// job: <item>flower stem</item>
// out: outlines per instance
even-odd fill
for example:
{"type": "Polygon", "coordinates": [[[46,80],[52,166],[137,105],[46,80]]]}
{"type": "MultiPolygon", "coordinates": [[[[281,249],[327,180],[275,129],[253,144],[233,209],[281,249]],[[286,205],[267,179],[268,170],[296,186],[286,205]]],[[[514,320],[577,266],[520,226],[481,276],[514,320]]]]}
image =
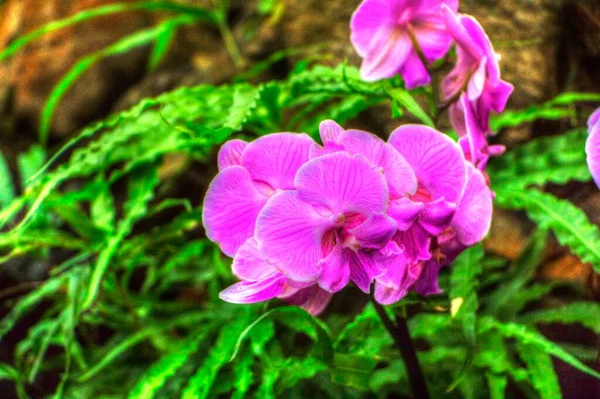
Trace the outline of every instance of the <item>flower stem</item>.
{"type": "Polygon", "coordinates": [[[396,322],[392,321],[386,312],[382,305],[373,300],[374,306],[383,324],[390,334],[394,341],[396,346],[400,352],[407,372],[409,381],[413,395],[417,399],[428,399],[429,395],[425,379],[418,360],[416,350],[413,342],[410,336],[406,318],[396,318],[396,322]]]}

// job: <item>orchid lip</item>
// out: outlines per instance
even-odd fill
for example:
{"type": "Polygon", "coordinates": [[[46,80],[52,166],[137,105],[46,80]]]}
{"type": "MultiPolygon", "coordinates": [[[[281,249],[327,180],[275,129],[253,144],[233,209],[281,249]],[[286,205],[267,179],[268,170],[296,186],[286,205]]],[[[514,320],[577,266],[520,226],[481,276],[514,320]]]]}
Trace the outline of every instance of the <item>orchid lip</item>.
{"type": "Polygon", "coordinates": [[[345,222],[345,218],[344,214],[340,213],[339,213],[331,215],[331,219],[332,223],[337,226],[342,226],[345,222]]]}

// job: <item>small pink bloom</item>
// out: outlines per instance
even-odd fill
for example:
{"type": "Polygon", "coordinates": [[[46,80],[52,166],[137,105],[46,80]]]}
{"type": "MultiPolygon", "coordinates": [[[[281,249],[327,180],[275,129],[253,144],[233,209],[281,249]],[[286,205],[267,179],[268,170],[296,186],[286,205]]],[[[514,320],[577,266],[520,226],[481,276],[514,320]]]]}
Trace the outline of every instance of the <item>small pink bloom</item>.
{"type": "Polygon", "coordinates": [[[590,117],[588,121],[588,131],[589,133],[586,145],[587,163],[593,178],[597,185],[600,187],[600,108],[598,108],[590,117]]]}
{"type": "Polygon", "coordinates": [[[351,23],[351,40],[359,55],[364,59],[361,68],[361,75],[363,79],[371,81],[392,77],[398,74],[402,75],[409,90],[430,83],[430,76],[415,47],[416,42],[425,58],[430,62],[440,59],[446,54],[450,46],[451,38],[443,22],[440,6],[444,5],[453,10],[458,9],[458,0],[364,0],[353,15],[351,23]]]}
{"type": "Polygon", "coordinates": [[[489,121],[491,111],[502,112],[514,88],[511,84],[501,80],[498,62],[499,57],[495,52],[489,39],[481,26],[473,17],[466,15],[459,15],[450,7],[442,6],[444,21],[447,28],[457,45],[457,63],[455,67],[442,82],[442,96],[445,101],[454,101],[449,110],[451,123],[459,135],[467,137],[470,145],[463,147],[471,149],[470,157],[473,163],[477,165],[481,162],[485,163],[490,154],[496,153],[498,149],[488,150],[486,135],[492,134],[489,121]]]}

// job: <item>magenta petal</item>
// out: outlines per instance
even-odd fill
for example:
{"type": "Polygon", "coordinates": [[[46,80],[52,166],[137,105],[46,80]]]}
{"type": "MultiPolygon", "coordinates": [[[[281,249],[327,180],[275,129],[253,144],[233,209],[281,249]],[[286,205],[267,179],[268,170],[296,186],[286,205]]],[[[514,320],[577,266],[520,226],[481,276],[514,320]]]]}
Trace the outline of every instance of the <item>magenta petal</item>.
{"type": "Polygon", "coordinates": [[[382,213],[378,213],[370,216],[366,221],[350,231],[361,245],[362,248],[375,249],[380,249],[386,246],[397,230],[397,224],[392,218],[382,213]]]}
{"type": "Polygon", "coordinates": [[[371,42],[360,69],[362,79],[369,81],[374,81],[392,77],[399,72],[412,49],[412,43],[408,34],[403,28],[392,24],[382,24],[372,38],[371,42]]]}
{"type": "Polygon", "coordinates": [[[361,57],[365,57],[369,50],[373,36],[377,33],[378,28],[389,21],[391,16],[390,7],[385,1],[377,0],[364,0],[359,6],[353,14],[350,25],[351,29],[351,41],[357,52],[361,57]]]}
{"type": "Polygon", "coordinates": [[[284,276],[280,273],[275,273],[261,280],[254,282],[248,282],[244,281],[235,284],[220,292],[219,297],[226,302],[243,304],[260,302],[269,300],[281,294],[284,288],[286,280],[284,276]]]}
{"type": "Polygon", "coordinates": [[[341,136],[345,131],[338,123],[332,120],[326,120],[321,122],[319,126],[320,136],[323,144],[326,144],[330,142],[334,143],[338,143],[341,136]]]}
{"type": "Polygon", "coordinates": [[[299,306],[312,315],[315,316],[321,313],[326,307],[332,298],[332,294],[322,289],[316,285],[300,290],[293,294],[284,298],[285,301],[293,305],[299,306]]]}
{"type": "Polygon", "coordinates": [[[405,62],[402,66],[400,72],[405,82],[406,89],[411,90],[429,84],[431,79],[428,71],[415,50],[412,50],[406,58],[405,62]]]}
{"type": "Polygon", "coordinates": [[[453,203],[448,202],[441,198],[440,199],[425,204],[425,207],[419,218],[419,225],[430,234],[435,236],[441,234],[450,224],[454,216],[457,206],[453,203]]]}
{"type": "Polygon", "coordinates": [[[278,270],[268,263],[259,251],[257,241],[252,236],[239,248],[234,258],[232,265],[233,273],[242,280],[251,281],[257,281],[263,279],[272,274],[278,271],[278,270]]]}
{"type": "Polygon", "coordinates": [[[497,85],[492,89],[490,97],[490,108],[496,112],[500,113],[503,112],[510,97],[514,90],[514,86],[511,84],[502,80],[500,80],[497,85]]]}
{"type": "Polygon", "coordinates": [[[416,262],[422,260],[428,260],[432,257],[430,250],[431,239],[428,233],[419,225],[415,223],[409,230],[397,232],[394,238],[398,245],[404,248],[404,254],[410,263],[416,262]]]}
{"type": "Polygon", "coordinates": [[[301,200],[296,191],[285,191],[276,194],[270,198],[260,213],[256,225],[256,237],[259,244],[259,250],[272,265],[283,272],[289,279],[302,283],[314,281],[319,277],[318,261],[322,258],[322,242],[325,232],[334,225],[330,218],[318,214],[310,204],[301,200]]]}
{"type": "Polygon", "coordinates": [[[397,222],[398,230],[405,231],[409,229],[413,225],[417,218],[423,210],[425,206],[423,202],[415,202],[407,198],[401,198],[401,199],[390,201],[387,213],[391,217],[397,222]]]}
{"type": "Polygon", "coordinates": [[[465,160],[460,147],[447,136],[436,130],[422,125],[404,125],[394,131],[388,141],[408,162],[412,167],[417,177],[419,185],[427,189],[434,199],[443,197],[450,202],[458,202],[462,195],[466,178],[465,160]]]}
{"type": "Polygon", "coordinates": [[[348,130],[342,136],[339,141],[349,153],[362,155],[375,165],[383,169],[384,176],[389,185],[390,195],[396,198],[414,194],[417,188],[417,179],[412,169],[405,159],[391,146],[378,137],[370,133],[358,130],[348,130]]]}
{"type": "Polygon", "coordinates": [[[435,61],[443,57],[448,51],[450,47],[452,39],[442,20],[440,8],[435,17],[431,17],[426,20],[416,21],[414,25],[414,32],[420,46],[426,58],[431,62],[435,61]]]}
{"type": "Polygon", "coordinates": [[[407,293],[411,282],[406,281],[408,266],[407,258],[400,254],[398,255],[390,256],[380,260],[380,264],[386,264],[386,272],[384,275],[377,277],[374,294],[376,301],[382,304],[387,305],[395,303],[402,299],[407,293]]]}
{"type": "Polygon", "coordinates": [[[329,292],[334,293],[339,291],[345,287],[350,281],[350,273],[349,260],[347,254],[351,250],[344,249],[340,246],[336,245],[326,258],[322,259],[319,263],[319,265],[321,272],[318,283],[321,288],[329,292]]]}
{"type": "Polygon", "coordinates": [[[277,133],[261,137],[248,145],[243,154],[242,159],[242,164],[249,172],[254,181],[263,183],[269,185],[273,190],[284,189],[294,189],[294,176],[300,167],[309,160],[309,151],[314,142],[307,134],[287,133],[277,133]]]}
{"type": "Polygon", "coordinates": [[[257,191],[247,170],[239,166],[232,166],[219,173],[211,183],[207,191],[204,201],[202,218],[207,237],[211,240],[218,243],[224,253],[232,258],[240,246],[249,238],[253,236],[257,217],[260,211],[266,202],[267,198],[257,191]]]}
{"type": "Polygon", "coordinates": [[[368,254],[363,251],[359,251],[356,253],[350,252],[348,256],[350,268],[350,278],[358,287],[360,289],[368,295],[370,292],[370,286],[375,278],[385,274],[385,270],[381,268],[375,260],[373,254],[368,254]]]}
{"type": "MultiPolygon", "coordinates": [[[[589,135],[586,142],[586,146],[585,150],[587,155],[587,163],[593,178],[599,188],[600,186],[600,122],[596,121],[596,124],[589,123],[590,127],[589,135]]],[[[597,110],[590,119],[591,122],[596,116],[600,115],[600,114],[597,110]]]]}
{"type": "Polygon", "coordinates": [[[221,148],[218,154],[218,164],[219,172],[230,166],[241,165],[242,154],[246,147],[247,147],[248,143],[242,140],[238,139],[234,139],[226,142],[221,148]]]}
{"type": "Polygon", "coordinates": [[[600,122],[600,107],[593,112],[589,118],[587,123],[588,129],[591,132],[600,122]]]}
{"type": "Polygon", "coordinates": [[[423,263],[423,268],[418,279],[413,283],[412,289],[419,294],[424,296],[440,294],[442,292],[439,287],[438,280],[440,269],[443,266],[432,260],[423,263]]]}
{"type": "Polygon", "coordinates": [[[487,58],[483,57],[480,61],[480,63],[476,70],[471,77],[468,82],[467,88],[467,92],[469,101],[475,101],[480,98],[484,89],[486,78],[486,70],[487,58]]]}
{"type": "Polygon", "coordinates": [[[464,195],[457,209],[452,222],[452,226],[460,243],[466,246],[470,246],[482,240],[487,234],[490,228],[493,210],[492,193],[486,183],[484,176],[480,171],[469,165],[468,172],[468,179],[464,195]]]}
{"type": "Polygon", "coordinates": [[[320,208],[325,207],[333,214],[353,212],[367,216],[373,213],[383,213],[387,207],[388,197],[387,184],[383,175],[368,161],[364,157],[357,155],[353,156],[343,152],[338,152],[313,159],[304,165],[297,173],[295,182],[300,199],[320,208]]]}

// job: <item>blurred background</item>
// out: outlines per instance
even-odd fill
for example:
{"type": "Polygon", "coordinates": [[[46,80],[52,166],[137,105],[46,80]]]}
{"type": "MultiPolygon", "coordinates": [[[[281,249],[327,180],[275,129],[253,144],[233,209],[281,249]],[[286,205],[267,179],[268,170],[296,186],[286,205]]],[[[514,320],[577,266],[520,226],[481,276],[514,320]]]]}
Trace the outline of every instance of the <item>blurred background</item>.
{"type": "MultiPolygon", "coordinates": [[[[0,148],[6,159],[17,193],[24,189],[23,169],[51,155],[85,126],[118,111],[127,109],[146,97],[152,97],[181,86],[227,83],[271,57],[271,62],[254,75],[253,82],[285,78],[299,60],[316,57],[323,63],[337,65],[346,58],[351,66],[360,62],[349,41],[349,22],[358,0],[232,0],[228,6],[226,27],[197,23],[177,27],[170,32],[174,36],[158,60],[151,46],[145,45],[103,56],[105,49],[127,36],[159,24],[171,15],[163,12],[129,11],[91,19],[40,37],[0,63],[0,148]],[[40,115],[52,91],[81,60],[96,55],[99,61],[84,71],[67,91],[57,107],[46,136],[40,135],[40,115]]],[[[461,0],[460,11],[476,16],[490,37],[500,55],[503,78],[516,86],[508,108],[524,108],[542,103],[565,91],[600,92],[600,0],[461,0]]],[[[39,27],[92,8],[112,4],[112,0],[5,0],[0,3],[0,48],[5,49],[17,39],[39,27]]],[[[600,279],[589,266],[551,240],[536,278],[545,281],[565,281],[580,286],[588,299],[600,300],[600,279]]],[[[62,255],[53,252],[46,261],[23,257],[0,264],[0,318],[9,310],[13,299],[36,287],[62,255]]],[[[533,227],[521,213],[497,210],[491,232],[484,245],[488,252],[513,260],[522,252],[533,227]]],[[[176,178],[167,189],[175,197],[188,197],[194,205],[201,203],[202,194],[216,170],[197,165],[190,166],[182,156],[173,155],[161,166],[161,179],[176,178]]],[[[538,137],[556,135],[584,122],[574,121],[538,121],[501,131],[494,140],[510,148],[538,137]]],[[[562,198],[567,198],[583,209],[593,222],[600,223],[600,192],[593,183],[574,183],[563,186],[548,186],[547,190],[562,198]]],[[[599,398],[599,382],[557,361],[561,385],[571,398],[599,398]]],[[[375,107],[364,112],[349,124],[385,136],[403,121],[392,120],[387,109],[375,107]]],[[[593,345],[599,338],[581,327],[558,328],[548,325],[541,330],[552,339],[593,345]]],[[[28,327],[44,310],[40,308],[26,318],[0,344],[0,362],[11,362],[15,346],[26,332],[28,327]]],[[[186,0],[178,3],[209,8],[216,7],[211,0],[186,0]]],[[[9,388],[0,382],[0,397],[10,397],[9,388]]],[[[50,375],[44,384],[55,385],[57,376],[50,375]]],[[[593,110],[583,105],[585,113],[593,110]]],[[[188,292],[193,299],[198,293],[188,292]]],[[[135,229],[151,228],[143,225],[135,229]]]]}

